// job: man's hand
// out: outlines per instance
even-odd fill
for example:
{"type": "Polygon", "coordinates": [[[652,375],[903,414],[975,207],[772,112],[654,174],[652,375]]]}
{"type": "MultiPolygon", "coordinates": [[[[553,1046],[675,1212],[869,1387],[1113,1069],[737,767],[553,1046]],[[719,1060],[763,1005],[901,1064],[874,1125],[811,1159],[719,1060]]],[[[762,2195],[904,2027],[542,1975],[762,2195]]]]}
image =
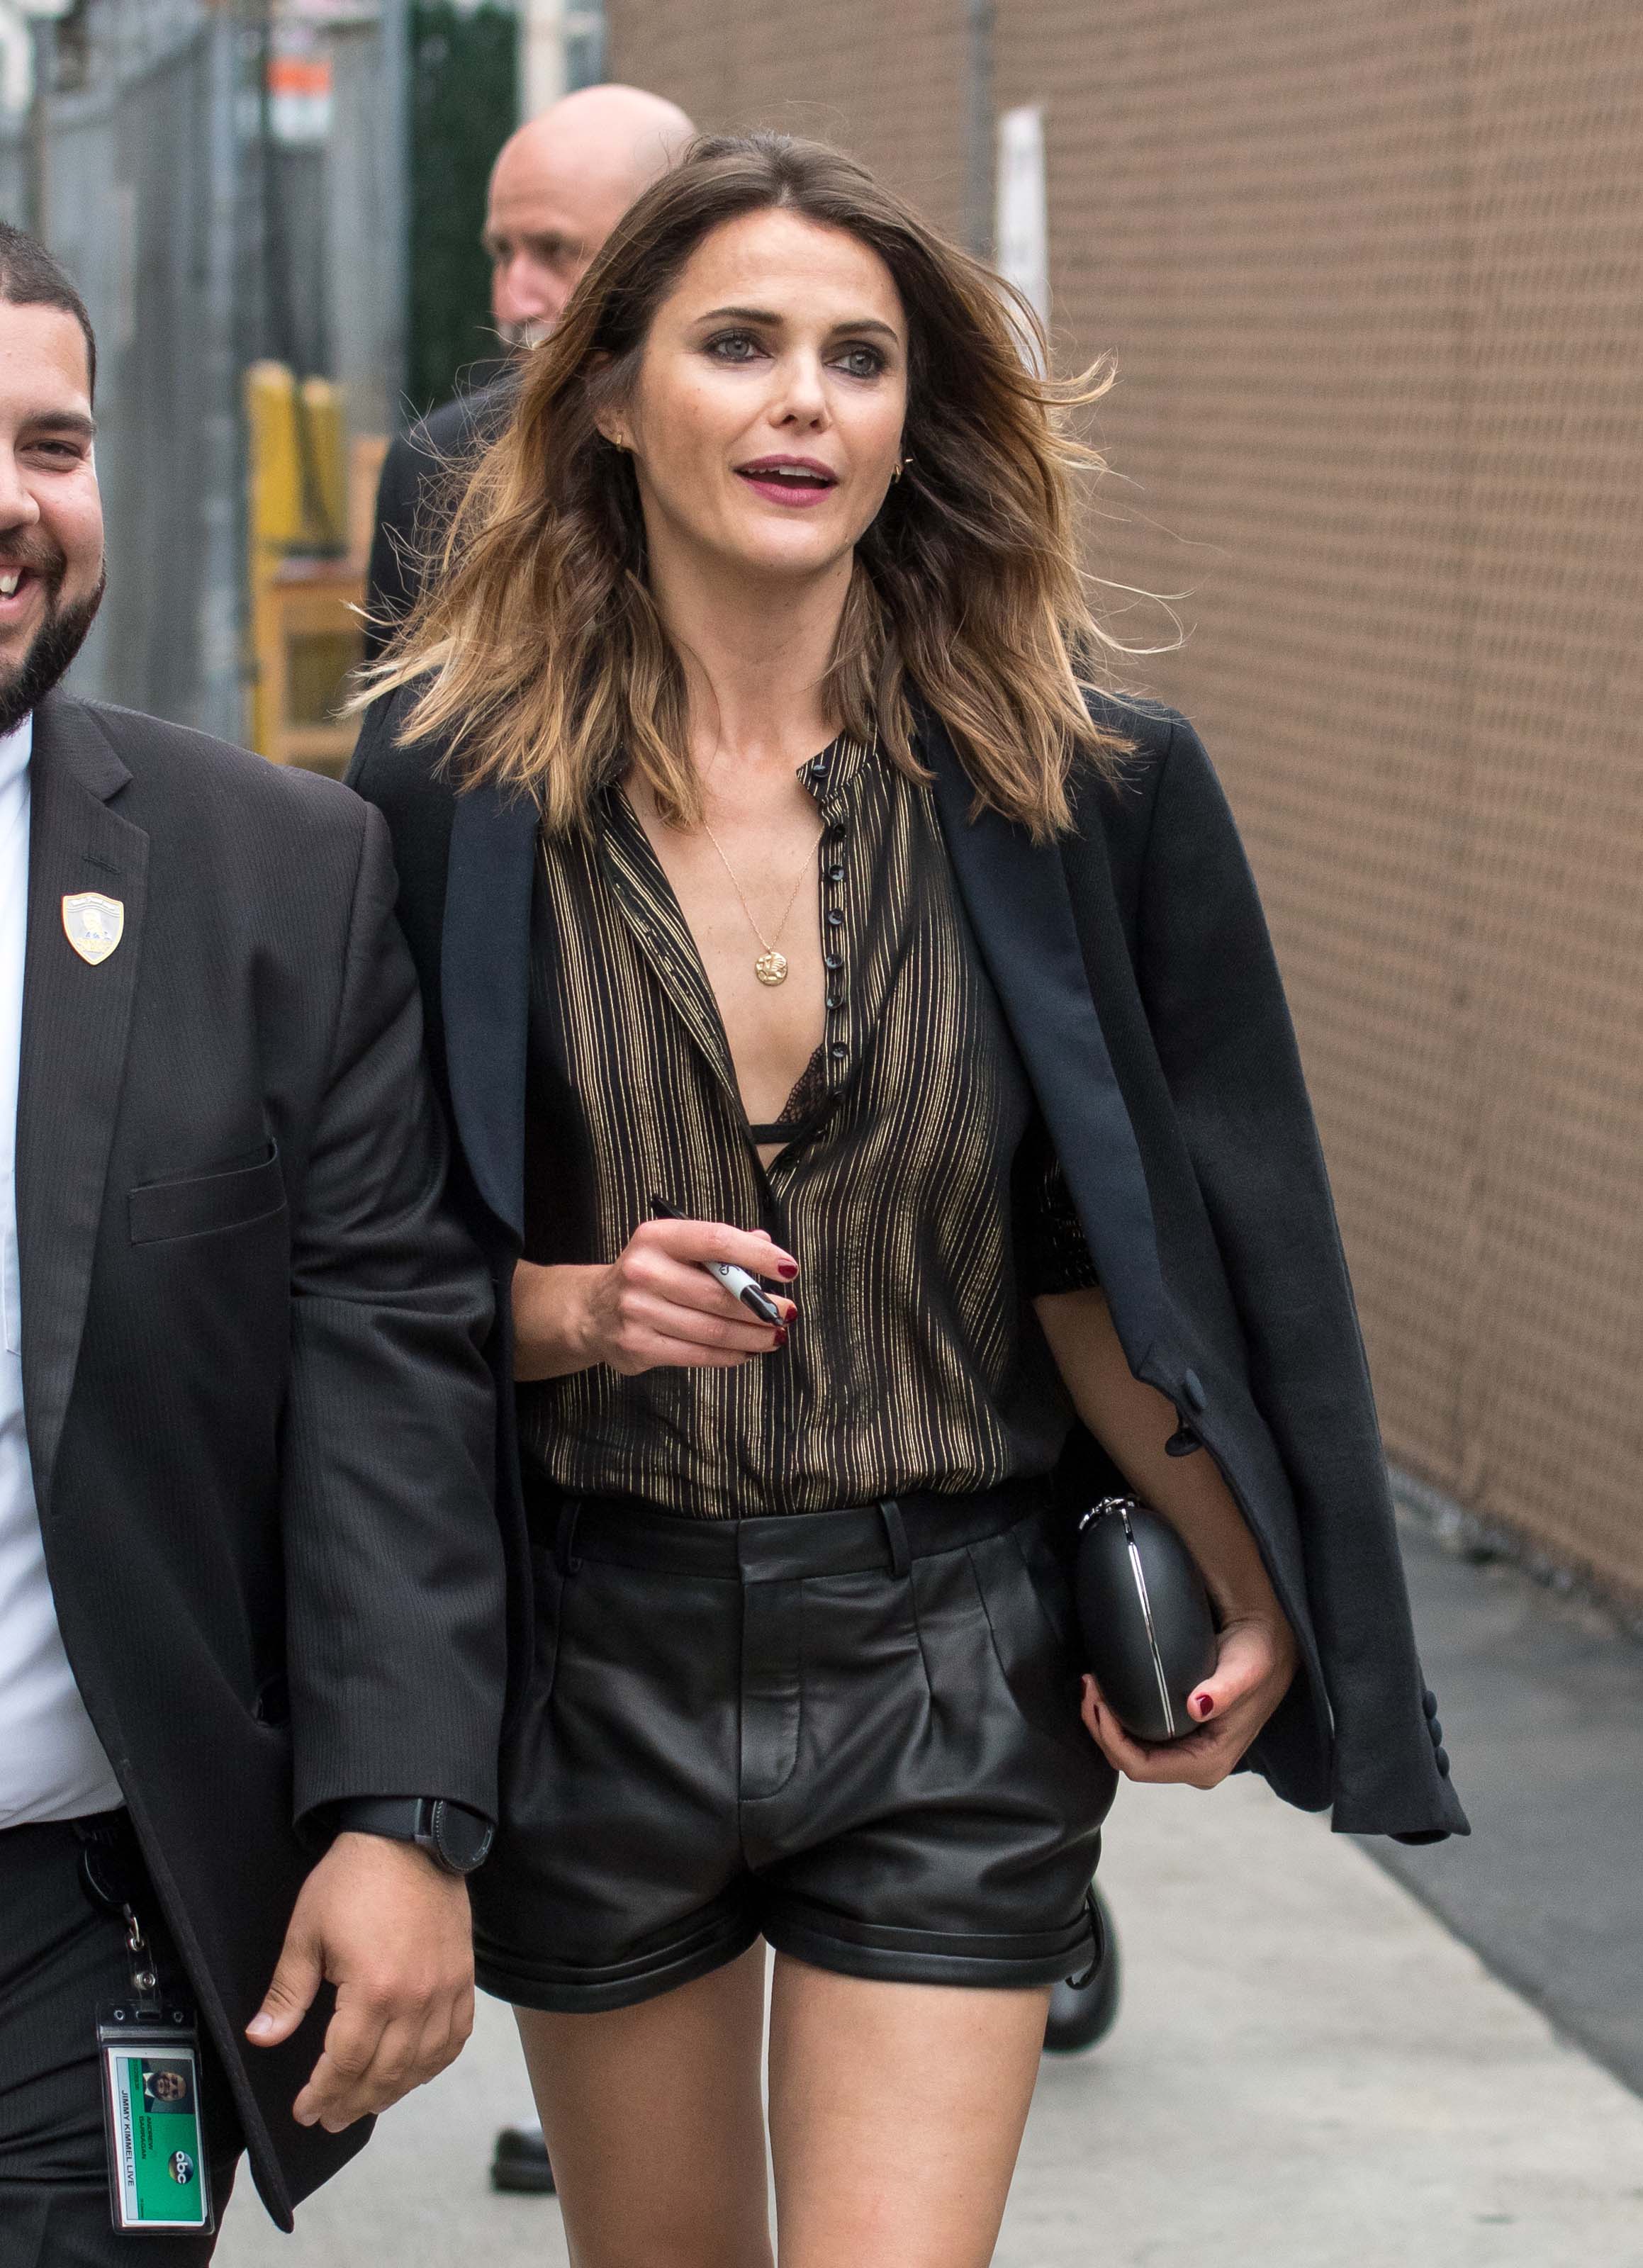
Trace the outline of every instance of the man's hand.
{"type": "Polygon", "coordinates": [[[308,2010],[323,1978],[335,1984],[337,1999],[322,2052],[292,2109],[298,2123],[339,2132],[362,2117],[381,2111],[453,2062],[472,2031],[474,2003],[471,1926],[466,1882],[443,1872],[416,1846],[368,1834],[343,1832],[308,1877],[299,1895],[262,2007],[246,2029],[255,2045],[275,2047],[291,2036],[308,2010]]]}

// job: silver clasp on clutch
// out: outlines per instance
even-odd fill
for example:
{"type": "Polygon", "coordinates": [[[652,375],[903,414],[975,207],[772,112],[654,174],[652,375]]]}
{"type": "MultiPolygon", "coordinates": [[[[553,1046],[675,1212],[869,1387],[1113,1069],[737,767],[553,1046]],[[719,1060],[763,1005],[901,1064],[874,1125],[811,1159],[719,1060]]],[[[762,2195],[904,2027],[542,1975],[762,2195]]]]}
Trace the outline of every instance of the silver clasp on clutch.
{"type": "Polygon", "coordinates": [[[1087,1510],[1078,1521],[1078,1532],[1081,1534],[1086,1528],[1101,1517],[1115,1513],[1123,1518],[1127,1536],[1131,1533],[1129,1515],[1140,1508],[1138,1499],[1131,1495],[1109,1497],[1101,1499],[1087,1510]]]}

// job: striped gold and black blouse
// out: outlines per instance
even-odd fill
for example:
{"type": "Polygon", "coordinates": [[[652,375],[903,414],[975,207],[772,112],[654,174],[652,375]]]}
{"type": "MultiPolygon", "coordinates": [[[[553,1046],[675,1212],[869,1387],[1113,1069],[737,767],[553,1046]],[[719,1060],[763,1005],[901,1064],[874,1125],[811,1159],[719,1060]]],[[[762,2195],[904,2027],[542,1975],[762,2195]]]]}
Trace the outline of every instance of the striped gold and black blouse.
{"type": "Polygon", "coordinates": [[[534,900],[526,1253],[539,1263],[614,1261],[660,1193],[689,1216],[764,1228],[800,1261],[799,1314],[785,1350],[730,1370],[659,1368],[626,1378],[606,1366],[516,1389],[526,1467],[574,1494],[623,1493],[700,1518],[806,1513],[925,1490],[960,1493],[1047,1473],[1066,1440],[1071,1410],[1028,1302],[1037,1293],[1094,1284],[1095,1274],[1006,1026],[959,902],[930,792],[875,753],[841,739],[801,770],[822,816],[821,928],[829,979],[825,1035],[775,1127],[748,1125],[714,995],[673,890],[630,803],[612,789],[581,834],[544,841],[534,900]],[[756,1145],[784,1144],[767,1169],[756,1145]]]}

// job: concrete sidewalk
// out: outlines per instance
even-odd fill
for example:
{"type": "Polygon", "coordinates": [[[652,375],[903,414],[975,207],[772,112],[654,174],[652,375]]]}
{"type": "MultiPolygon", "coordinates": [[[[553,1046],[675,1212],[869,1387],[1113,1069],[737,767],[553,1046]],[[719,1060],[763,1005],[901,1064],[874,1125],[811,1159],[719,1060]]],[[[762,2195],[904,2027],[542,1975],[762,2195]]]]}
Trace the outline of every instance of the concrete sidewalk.
{"type": "Polygon", "coordinates": [[[1407,1526],[1403,1542],[1424,1667],[1440,1697],[1448,1750],[1476,1831],[1470,1839],[1413,1848],[1382,1843],[1367,1847],[1503,1977],[1643,2095],[1643,1646],[1576,1597],[1561,1597],[1502,1559],[1477,1565],[1407,1526]]]}
{"type": "MultiPolygon", "coordinates": [[[[1088,2057],[1045,2063],[998,2253],[999,2268],[1643,2268],[1643,2103],[1572,2046],[1356,1847],[1241,1779],[1209,1796],[1125,1788],[1109,1826],[1103,1879],[1116,1911],[1125,1965],[1125,1999],[1115,2033],[1088,2057]]],[[[527,2095],[508,2013],[486,2002],[473,2044],[455,2068],[387,2117],[368,2152],[301,2212],[296,2240],[279,2237],[247,2188],[216,2257],[222,2268],[419,2268],[469,2261],[491,2268],[556,2268],[567,2259],[556,2204],[492,2195],[484,2178],[493,2129],[523,2114],[527,2095]]]]}

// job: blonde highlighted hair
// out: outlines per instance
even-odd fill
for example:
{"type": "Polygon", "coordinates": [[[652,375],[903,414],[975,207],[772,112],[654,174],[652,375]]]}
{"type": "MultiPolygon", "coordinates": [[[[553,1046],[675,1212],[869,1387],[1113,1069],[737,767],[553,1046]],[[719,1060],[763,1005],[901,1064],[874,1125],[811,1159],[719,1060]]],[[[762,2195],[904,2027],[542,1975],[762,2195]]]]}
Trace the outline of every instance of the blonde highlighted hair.
{"type": "Polygon", "coordinates": [[[1065,383],[1039,376],[1021,350],[1043,357],[1043,335],[1029,307],[982,265],[945,241],[851,158],[818,143],[763,133],[702,138],[632,206],[588,269],[548,340],[531,354],[511,419],[470,470],[417,603],[367,681],[366,702],[403,685],[414,688],[400,737],[443,739],[457,777],[530,794],[553,832],[578,827],[600,789],[634,766],[672,824],[694,825],[702,814],[701,787],[689,752],[686,676],[647,588],[645,527],[631,462],[599,431],[598,416],[623,401],[637,373],[653,314],[708,233],[740,215],[778,208],[851,235],[880,256],[895,284],[909,325],[907,471],[859,541],[824,692],[833,723],[917,775],[915,696],[940,718],[979,799],[1043,838],[1071,825],[1067,780],[1079,760],[1110,767],[1127,743],[1092,721],[1086,696],[1103,686],[1105,657],[1121,650],[1093,617],[1078,559],[1071,483],[1101,460],[1069,433],[1068,414],[1099,400],[1112,380],[1104,363],[1065,383]]]}

